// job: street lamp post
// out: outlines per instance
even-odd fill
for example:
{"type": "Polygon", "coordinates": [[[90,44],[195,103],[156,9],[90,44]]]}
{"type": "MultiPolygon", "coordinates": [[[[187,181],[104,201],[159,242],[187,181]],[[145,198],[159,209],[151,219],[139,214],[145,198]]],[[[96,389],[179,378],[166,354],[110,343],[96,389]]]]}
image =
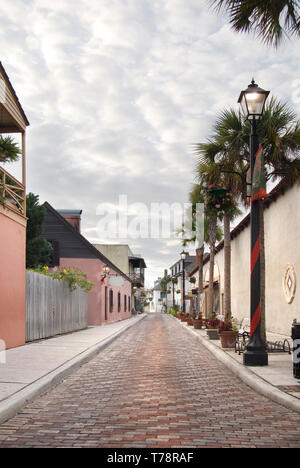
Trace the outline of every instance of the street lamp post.
{"type": "MultiPolygon", "coordinates": [[[[243,354],[243,363],[247,366],[263,366],[268,365],[268,356],[266,347],[262,341],[260,332],[261,324],[261,286],[260,263],[260,228],[259,205],[259,200],[251,200],[251,212],[250,216],[251,222],[251,285],[250,308],[251,325],[250,334],[250,339],[243,354]]],[[[241,92],[240,96],[238,101],[241,105],[243,113],[247,119],[251,122],[250,151],[251,186],[253,183],[253,176],[255,163],[259,148],[259,144],[257,130],[257,122],[262,116],[266,100],[270,92],[262,89],[253,81],[246,90],[241,92]]]]}
{"type": "Polygon", "coordinates": [[[183,310],[182,308],[184,315],[186,311],[185,302],[185,260],[187,256],[187,253],[184,251],[182,251],[180,255],[182,260],[182,290],[183,310]]]}
{"type": "Polygon", "coordinates": [[[172,279],[172,293],[173,305],[173,309],[175,305],[175,276],[173,276],[172,279]]]}

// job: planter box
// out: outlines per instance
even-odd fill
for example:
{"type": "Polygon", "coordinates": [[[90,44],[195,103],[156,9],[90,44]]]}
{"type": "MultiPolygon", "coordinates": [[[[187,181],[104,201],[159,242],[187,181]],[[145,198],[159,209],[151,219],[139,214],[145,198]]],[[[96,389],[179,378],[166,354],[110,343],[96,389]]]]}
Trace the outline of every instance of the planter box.
{"type": "Polygon", "coordinates": [[[218,329],[207,329],[206,331],[207,335],[210,340],[219,340],[220,338],[218,333],[218,329]]]}

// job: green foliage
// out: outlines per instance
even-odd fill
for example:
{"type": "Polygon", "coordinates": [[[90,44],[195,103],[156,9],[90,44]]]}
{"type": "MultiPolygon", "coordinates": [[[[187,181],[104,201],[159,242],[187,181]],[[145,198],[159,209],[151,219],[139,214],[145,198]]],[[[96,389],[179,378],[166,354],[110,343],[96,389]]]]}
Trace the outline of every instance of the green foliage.
{"type": "Polygon", "coordinates": [[[300,27],[299,4],[299,0],[210,0],[217,10],[226,11],[229,15],[230,23],[235,31],[249,33],[253,32],[258,39],[267,44],[277,47],[285,36],[300,36],[300,27]]]}
{"type": "Polygon", "coordinates": [[[165,274],[163,278],[162,278],[160,282],[160,286],[163,292],[166,292],[167,290],[167,286],[168,282],[172,281],[171,280],[171,276],[165,274]]]}
{"type": "Polygon", "coordinates": [[[17,143],[15,143],[11,136],[4,137],[0,134],[0,162],[13,162],[18,160],[21,153],[21,151],[17,143]]]}
{"type": "Polygon", "coordinates": [[[43,275],[51,277],[51,278],[65,281],[69,283],[69,287],[71,291],[75,290],[78,286],[86,292],[89,292],[95,285],[87,280],[87,275],[80,270],[76,268],[72,268],[64,269],[60,271],[56,271],[50,272],[47,266],[43,266],[39,265],[39,266],[35,268],[31,268],[30,270],[43,275]]]}
{"type": "Polygon", "coordinates": [[[171,313],[169,314],[175,317],[178,314],[179,310],[179,306],[178,304],[174,304],[170,309],[169,313],[171,313]]]}
{"type": "Polygon", "coordinates": [[[29,193],[26,198],[27,218],[28,216],[26,235],[26,268],[35,268],[42,264],[48,266],[51,260],[52,248],[51,244],[47,240],[40,237],[41,236],[46,212],[45,207],[39,204],[39,196],[32,193],[29,193]]]}

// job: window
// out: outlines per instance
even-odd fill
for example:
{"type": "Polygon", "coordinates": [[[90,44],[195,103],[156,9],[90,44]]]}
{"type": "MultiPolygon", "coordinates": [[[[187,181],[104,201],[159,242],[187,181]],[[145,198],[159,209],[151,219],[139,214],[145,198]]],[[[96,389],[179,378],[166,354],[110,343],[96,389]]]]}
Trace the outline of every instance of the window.
{"type": "Polygon", "coordinates": [[[127,310],[127,297],[128,296],[124,295],[124,312],[128,311],[127,310]]]}
{"type": "Polygon", "coordinates": [[[130,296],[128,296],[128,307],[129,313],[131,311],[130,302],[130,296]]]}
{"type": "Polygon", "coordinates": [[[110,289],[109,296],[109,309],[112,314],[113,311],[113,291],[114,290],[110,289]]]}
{"type": "Polygon", "coordinates": [[[121,310],[121,294],[122,293],[118,292],[118,312],[122,311],[121,310]]]}

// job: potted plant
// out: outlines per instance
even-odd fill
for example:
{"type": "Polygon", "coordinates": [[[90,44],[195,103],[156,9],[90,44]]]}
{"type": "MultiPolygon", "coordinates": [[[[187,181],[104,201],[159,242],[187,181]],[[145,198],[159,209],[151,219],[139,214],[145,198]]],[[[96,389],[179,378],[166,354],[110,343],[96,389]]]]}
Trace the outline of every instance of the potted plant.
{"type": "Polygon", "coordinates": [[[196,315],[193,321],[194,328],[197,329],[201,329],[203,324],[202,315],[203,314],[199,314],[197,315],[196,315]]]}
{"type": "Polygon", "coordinates": [[[219,322],[220,322],[219,320],[215,318],[212,318],[207,321],[207,328],[206,332],[209,339],[212,340],[220,340],[218,332],[219,322]]]}
{"type": "Polygon", "coordinates": [[[235,343],[238,335],[238,330],[233,325],[231,321],[227,321],[229,322],[220,322],[218,329],[218,333],[220,338],[222,348],[233,348],[235,347],[235,343]]]}
{"type": "Polygon", "coordinates": [[[197,312],[193,311],[189,314],[187,323],[189,326],[193,326],[194,324],[194,319],[196,315],[196,313],[197,312]]]}
{"type": "Polygon", "coordinates": [[[191,284],[195,284],[196,282],[196,278],[195,277],[191,277],[189,280],[191,284]]]}

